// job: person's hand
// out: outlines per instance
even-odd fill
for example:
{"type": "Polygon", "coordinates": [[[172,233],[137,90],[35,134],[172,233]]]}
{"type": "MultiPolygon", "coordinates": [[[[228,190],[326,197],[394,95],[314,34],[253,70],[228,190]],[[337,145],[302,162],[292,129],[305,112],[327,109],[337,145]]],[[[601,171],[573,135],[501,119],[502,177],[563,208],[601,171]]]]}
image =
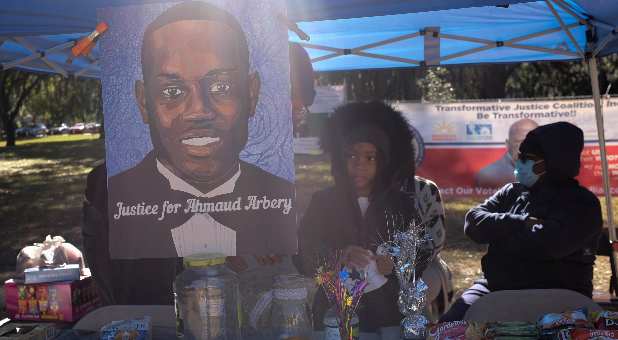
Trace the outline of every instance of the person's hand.
{"type": "Polygon", "coordinates": [[[536,218],[537,217],[528,216],[525,220],[526,227],[533,232],[535,232],[539,231],[543,229],[543,220],[536,218]]]}
{"type": "Polygon", "coordinates": [[[349,246],[344,249],[342,261],[345,266],[351,267],[357,270],[364,270],[368,266],[370,262],[373,258],[373,254],[371,251],[358,246],[349,246]]]}
{"type": "Polygon", "coordinates": [[[237,273],[239,273],[248,269],[248,265],[244,259],[240,256],[230,256],[226,257],[226,264],[228,268],[237,273]]]}
{"type": "Polygon", "coordinates": [[[377,255],[379,256],[374,256],[375,261],[376,261],[378,272],[383,275],[387,275],[392,273],[394,267],[394,263],[391,256],[385,255],[377,255]]]}

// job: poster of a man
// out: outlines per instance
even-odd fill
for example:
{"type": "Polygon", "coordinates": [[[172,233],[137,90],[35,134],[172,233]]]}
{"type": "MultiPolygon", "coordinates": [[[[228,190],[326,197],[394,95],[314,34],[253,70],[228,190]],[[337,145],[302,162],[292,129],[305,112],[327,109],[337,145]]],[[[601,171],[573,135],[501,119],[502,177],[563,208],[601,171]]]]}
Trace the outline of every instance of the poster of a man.
{"type": "MultiPolygon", "coordinates": [[[[134,80],[134,93],[141,120],[147,125],[152,148],[139,162],[109,177],[110,255],[115,258],[157,258],[183,256],[203,252],[215,252],[230,256],[240,255],[292,254],[296,251],[295,218],[292,204],[293,186],[290,182],[242,159],[241,154],[249,139],[251,117],[255,115],[262,85],[260,72],[249,65],[251,56],[246,34],[237,19],[227,11],[206,2],[194,1],[178,4],[166,9],[146,26],[141,43],[141,63],[142,79],[134,80]]],[[[121,157],[108,148],[108,164],[121,157]]],[[[280,127],[291,137],[291,123],[280,127]]],[[[289,105],[289,94],[284,92],[280,97],[289,105]]],[[[278,130],[262,124],[262,129],[278,130]]],[[[264,148],[265,152],[281,151],[264,148]]],[[[288,72],[281,72],[285,80],[288,72]]]]}
{"type": "Polygon", "coordinates": [[[514,165],[517,158],[519,146],[525,138],[528,132],[537,127],[538,123],[530,119],[522,119],[514,122],[509,128],[508,137],[505,142],[507,150],[501,158],[481,169],[475,176],[475,186],[485,188],[499,188],[506,184],[515,181],[514,172],[515,167],[514,165]]]}

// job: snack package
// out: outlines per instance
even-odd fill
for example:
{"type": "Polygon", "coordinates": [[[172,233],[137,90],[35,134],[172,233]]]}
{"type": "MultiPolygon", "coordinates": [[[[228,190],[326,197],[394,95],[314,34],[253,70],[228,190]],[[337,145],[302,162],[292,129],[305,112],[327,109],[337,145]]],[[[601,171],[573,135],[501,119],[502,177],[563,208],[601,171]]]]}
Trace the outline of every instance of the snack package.
{"type": "Polygon", "coordinates": [[[568,311],[561,313],[550,313],[545,315],[539,320],[538,325],[542,332],[545,333],[549,331],[561,329],[566,328],[588,328],[589,324],[587,318],[587,310],[583,308],[580,308],[573,311],[568,311]]]}
{"type": "Polygon", "coordinates": [[[118,339],[127,340],[151,340],[152,336],[151,320],[150,316],[146,316],[141,319],[128,320],[114,321],[102,327],[100,333],[100,340],[114,340],[118,339]]]}
{"type": "Polygon", "coordinates": [[[485,334],[484,338],[489,339],[505,338],[506,337],[510,338],[535,339],[539,337],[538,329],[534,323],[509,321],[510,322],[495,322],[489,323],[486,327],[485,334]]]}
{"type": "Polygon", "coordinates": [[[485,334],[487,326],[487,323],[481,322],[472,322],[468,321],[468,326],[465,333],[465,339],[468,340],[484,340],[486,339],[485,334]]]}
{"type": "Polygon", "coordinates": [[[430,340],[466,340],[466,331],[468,327],[468,323],[465,321],[455,321],[451,322],[438,323],[434,325],[429,328],[428,336],[427,339],[430,340]]]}
{"type": "Polygon", "coordinates": [[[618,312],[606,311],[602,311],[600,312],[596,312],[591,314],[591,320],[593,324],[596,329],[605,330],[618,330],[618,312]]]}
{"type": "Polygon", "coordinates": [[[618,331],[614,330],[604,330],[582,329],[575,329],[570,331],[570,340],[586,340],[590,339],[597,340],[611,340],[618,339],[618,331]]]}

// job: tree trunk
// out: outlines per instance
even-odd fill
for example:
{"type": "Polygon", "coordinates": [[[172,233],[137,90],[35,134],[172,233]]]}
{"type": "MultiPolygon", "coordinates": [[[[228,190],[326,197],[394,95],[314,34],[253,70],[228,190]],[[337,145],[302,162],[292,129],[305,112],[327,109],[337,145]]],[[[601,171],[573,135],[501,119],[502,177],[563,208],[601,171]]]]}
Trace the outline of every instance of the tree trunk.
{"type": "Polygon", "coordinates": [[[15,146],[16,138],[16,131],[15,124],[14,120],[10,119],[8,118],[10,117],[3,117],[3,123],[5,127],[6,135],[6,145],[7,147],[11,147],[15,146]]]}

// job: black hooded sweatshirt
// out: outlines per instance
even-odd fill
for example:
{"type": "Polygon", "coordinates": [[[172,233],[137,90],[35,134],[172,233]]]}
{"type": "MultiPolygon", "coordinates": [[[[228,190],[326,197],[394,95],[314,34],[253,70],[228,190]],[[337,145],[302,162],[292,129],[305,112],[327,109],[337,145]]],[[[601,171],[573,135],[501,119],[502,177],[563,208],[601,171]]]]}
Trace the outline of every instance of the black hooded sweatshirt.
{"type": "Polygon", "coordinates": [[[483,203],[469,211],[465,220],[465,233],[476,242],[489,245],[487,254],[482,258],[482,268],[491,291],[522,289],[540,289],[559,288],[573,290],[591,297],[593,288],[592,279],[597,242],[602,226],[602,216],[600,204],[596,196],[573,179],[579,172],[581,152],[583,148],[583,132],[571,123],[559,122],[541,126],[529,132],[520,147],[520,152],[538,155],[544,159],[546,172],[530,189],[519,183],[508,184],[483,203]],[[527,216],[540,219],[535,223],[526,222],[527,216]]]}
{"type": "MultiPolygon", "coordinates": [[[[386,221],[386,211],[396,214],[406,221],[417,218],[413,198],[401,191],[401,180],[405,177],[414,175],[414,155],[411,146],[412,135],[404,118],[397,112],[389,108],[385,110],[384,103],[373,102],[348,104],[346,110],[338,110],[330,120],[321,142],[323,148],[330,153],[332,173],[335,180],[335,185],[314,194],[305,214],[301,220],[299,232],[299,245],[300,271],[307,276],[313,276],[320,261],[338,250],[342,250],[348,246],[355,245],[375,251],[380,242],[388,237],[390,227],[386,221]],[[369,198],[370,204],[363,216],[346,170],[342,147],[356,142],[370,142],[378,149],[378,177],[372,193],[369,198]]],[[[387,283],[380,288],[365,294],[357,311],[361,332],[376,332],[382,327],[399,326],[402,316],[399,311],[397,303],[399,285],[395,275],[389,275],[387,283]]],[[[329,304],[321,288],[315,298],[313,307],[314,327],[323,330],[323,318],[329,304]]]]}

